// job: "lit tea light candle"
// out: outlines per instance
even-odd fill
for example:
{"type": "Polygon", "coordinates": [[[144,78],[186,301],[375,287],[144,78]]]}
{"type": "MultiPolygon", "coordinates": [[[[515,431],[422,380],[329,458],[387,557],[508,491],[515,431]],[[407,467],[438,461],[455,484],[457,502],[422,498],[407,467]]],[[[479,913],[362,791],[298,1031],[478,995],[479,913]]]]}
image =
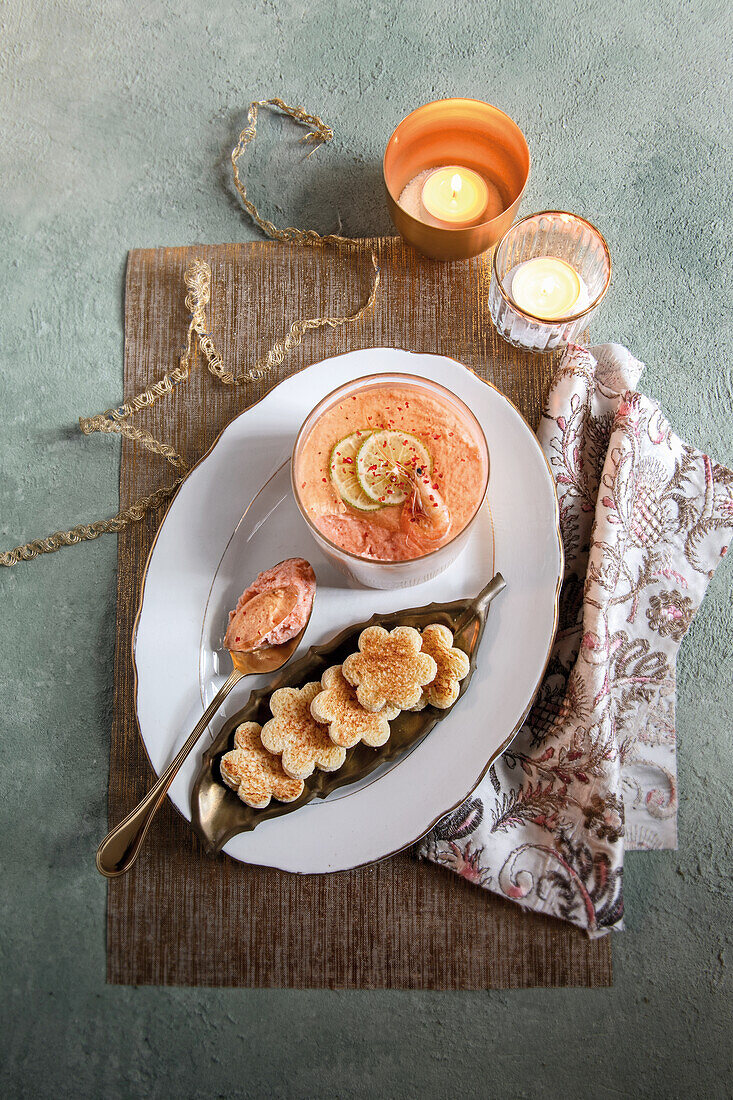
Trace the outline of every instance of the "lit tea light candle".
{"type": "Polygon", "coordinates": [[[424,207],[435,219],[458,226],[470,224],[482,216],[488,204],[488,188],[485,180],[473,170],[456,166],[449,166],[432,172],[423,185],[421,198],[424,207]]]}
{"type": "Polygon", "coordinates": [[[497,187],[472,169],[455,165],[425,170],[407,184],[400,195],[399,206],[414,217],[426,224],[441,228],[464,228],[496,217],[504,210],[504,203],[497,187]]]}
{"type": "Polygon", "coordinates": [[[543,320],[552,320],[569,316],[584,309],[588,303],[587,289],[584,280],[571,265],[556,257],[540,256],[526,261],[516,266],[510,274],[512,279],[507,278],[507,290],[515,304],[526,313],[543,320]]]}

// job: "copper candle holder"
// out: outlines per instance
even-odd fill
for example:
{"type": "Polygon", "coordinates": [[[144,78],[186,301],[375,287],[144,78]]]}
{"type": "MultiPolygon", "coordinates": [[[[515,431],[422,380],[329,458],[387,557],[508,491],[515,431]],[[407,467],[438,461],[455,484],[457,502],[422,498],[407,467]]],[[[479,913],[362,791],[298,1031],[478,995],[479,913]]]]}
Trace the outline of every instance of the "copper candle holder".
{"type": "Polygon", "coordinates": [[[496,244],[513,222],[529,176],[530,158],[526,141],[519,127],[502,110],[481,101],[461,98],[453,98],[432,102],[413,111],[399,124],[390,138],[384,155],[383,170],[389,212],[395,226],[403,238],[425,255],[440,260],[465,259],[479,254],[496,244]],[[503,211],[489,220],[466,227],[434,226],[418,219],[399,206],[400,195],[407,184],[425,170],[454,164],[473,169],[497,188],[503,204],[503,211]]]}

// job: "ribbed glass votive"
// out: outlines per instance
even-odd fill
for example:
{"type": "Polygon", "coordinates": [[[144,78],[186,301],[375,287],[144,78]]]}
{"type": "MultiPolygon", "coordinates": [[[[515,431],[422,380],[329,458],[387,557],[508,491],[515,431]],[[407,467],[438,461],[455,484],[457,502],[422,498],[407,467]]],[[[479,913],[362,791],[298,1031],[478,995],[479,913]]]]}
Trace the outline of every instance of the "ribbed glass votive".
{"type": "Polygon", "coordinates": [[[608,289],[611,276],[611,257],[606,242],[598,230],[582,217],[561,211],[544,211],[526,217],[510,227],[498,243],[494,255],[489,294],[489,307],[492,320],[500,335],[513,346],[537,352],[551,351],[574,341],[588,322],[608,289]],[[580,292],[568,315],[549,318],[539,317],[516,303],[512,296],[512,282],[520,265],[540,257],[560,260],[571,267],[579,278],[580,292]]]}

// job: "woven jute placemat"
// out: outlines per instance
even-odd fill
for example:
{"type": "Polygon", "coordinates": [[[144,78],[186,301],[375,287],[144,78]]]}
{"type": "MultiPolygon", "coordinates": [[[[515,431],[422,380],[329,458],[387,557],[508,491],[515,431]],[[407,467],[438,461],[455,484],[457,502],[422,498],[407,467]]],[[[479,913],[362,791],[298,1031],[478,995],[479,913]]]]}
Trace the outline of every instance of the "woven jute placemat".
{"type": "MultiPolygon", "coordinates": [[[[312,988],[476,989],[539,986],[607,986],[612,979],[610,939],[591,941],[569,925],[529,913],[432,864],[419,862],[411,851],[362,869],[323,876],[299,876],[240,865],[228,857],[208,858],[188,825],[167,801],[150,830],[141,858],[126,876],[109,884],[107,946],[109,983],[312,988]]],[[[136,419],[156,437],[170,443],[190,464],[198,459],[234,415],[260,398],[279,379],[327,356],[373,345],[452,355],[498,386],[536,427],[554,361],[519,353],[496,337],[486,307],[491,266],[487,257],[458,264],[431,264],[392,238],[375,240],[383,281],[376,308],[355,325],[312,332],[285,361],[279,374],[247,387],[225,387],[204,370],[199,358],[189,380],[136,419]]],[[[213,269],[209,326],[227,368],[243,374],[297,318],[351,313],[368,294],[372,272],[368,255],[268,243],[132,251],[129,255],[125,299],[125,397],[130,397],[178,362],[189,319],[184,302],[184,271],[191,258],[203,258],[213,269]]],[[[110,827],[129,812],[155,780],[136,728],[131,639],[145,561],[162,516],[157,512],[119,534],[117,643],[109,796],[110,827]]],[[[171,467],[139,445],[123,439],[120,490],[122,508],[171,479],[171,467]]]]}

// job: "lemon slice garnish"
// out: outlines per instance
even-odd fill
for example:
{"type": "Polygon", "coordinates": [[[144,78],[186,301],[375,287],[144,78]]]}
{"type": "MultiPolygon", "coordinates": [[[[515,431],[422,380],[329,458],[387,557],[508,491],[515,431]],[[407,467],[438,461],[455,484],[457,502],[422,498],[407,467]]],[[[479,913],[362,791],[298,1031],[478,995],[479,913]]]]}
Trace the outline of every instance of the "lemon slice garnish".
{"type": "Polygon", "coordinates": [[[336,490],[345,503],[361,511],[376,511],[383,506],[363,491],[357,472],[357,453],[371,433],[358,430],[336,443],[331,452],[329,463],[331,480],[336,490]]]}
{"type": "Polygon", "coordinates": [[[372,500],[384,505],[400,504],[404,501],[409,490],[408,474],[421,470],[429,473],[433,467],[430,453],[420,439],[410,433],[393,430],[380,430],[370,435],[359,449],[356,462],[358,479],[364,494],[372,500]]]}

